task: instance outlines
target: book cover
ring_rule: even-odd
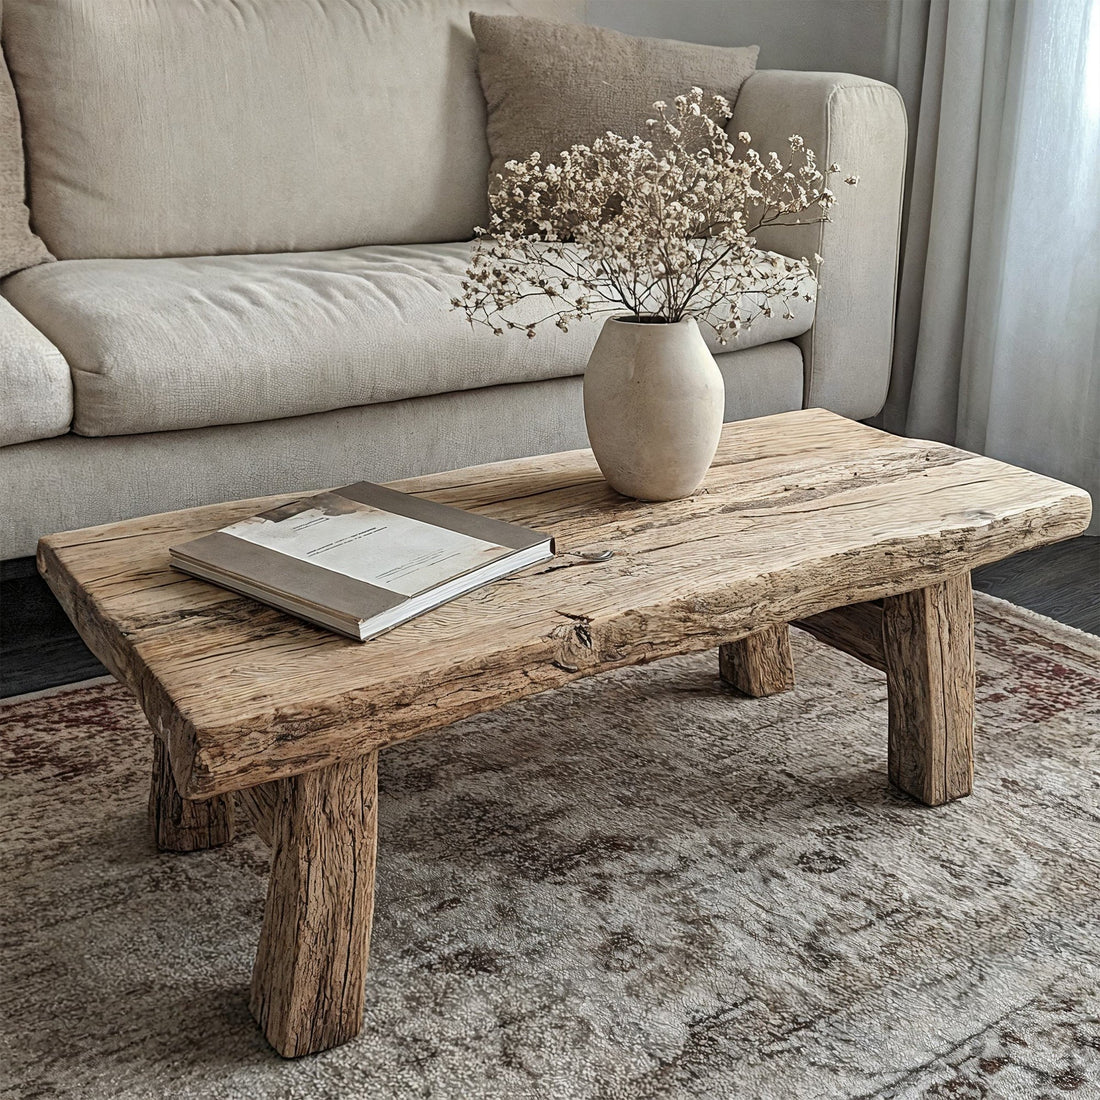
[[[338,490],[311,495],[249,518],[170,550],[172,566],[363,640],[469,590],[553,555],[552,539],[540,533],[362,481]]]

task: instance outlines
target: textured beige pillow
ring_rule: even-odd
[[[578,143],[588,143],[610,130],[628,137],[644,133],[644,121],[653,115],[652,104],[658,100],[669,101],[697,85],[709,94],[721,94],[733,104],[744,81],[755,71],[758,46],[730,48],[700,45],[668,40],[634,37],[598,27],[550,22],[526,17],[488,15],[472,12],[470,18],[478,49],[478,70],[488,109],[487,134],[491,156],[490,187],[507,160],[521,160],[537,149],[545,161],[556,161],[562,151]]]
[[[25,190],[24,161],[21,125],[17,100],[6,63],[0,53],[0,277],[52,259],[41,240],[29,228],[29,212],[24,200]]]

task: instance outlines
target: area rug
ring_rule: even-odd
[[[107,680],[0,705],[5,760],[0,818],[0,1095],[23,1098],[495,1098],[545,1100],[903,1098],[1100,1097],[1100,641],[988,597],[978,596],[977,786],[972,798],[929,810],[886,785],[884,677],[796,632],[797,690],[768,700],[743,700],[720,685],[713,652],[622,670],[533,698],[384,754],[381,771],[378,891],[364,1029],[357,1041],[313,1057],[287,1062],[271,1052],[247,1013],[246,993],[265,892],[266,852],[250,832],[218,851],[176,856],[154,851],[144,817],[150,734],[126,691]]]

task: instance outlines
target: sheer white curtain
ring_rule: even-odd
[[[904,245],[893,387],[884,417],[887,428],[910,435],[940,439],[1082,485],[1091,492],[1100,511],[1100,0],[936,0],[920,5],[901,0],[899,78],[916,49],[924,61],[914,147],[913,185]]]

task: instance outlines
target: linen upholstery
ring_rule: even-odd
[[[757,148],[783,150],[789,134],[799,133],[818,154],[818,164],[839,163],[843,176],[853,172],[861,178],[854,191],[837,181],[838,202],[828,223],[759,231],[758,245],[796,256],[811,256],[815,251],[824,257],[815,323],[798,341],[804,353],[806,375],[804,405],[824,407],[858,420],[877,415],[885,401],[891,370],[895,295],[907,137],[905,109],[899,92],[888,84],[852,75],[765,70],[752,75],[743,87],[729,127],[730,132],[749,131]]]
[[[0,298],[0,447],[54,436],[67,432],[72,417],[73,397],[69,368],[62,355],[38,330],[7,302]]]
[[[29,212],[25,204],[25,170],[19,107],[6,62],[0,54],[0,276],[52,259],[43,243],[29,228]],[[0,30],[2,30],[3,6],[0,0]]]
[[[473,388],[582,374],[603,318],[572,324],[567,334],[547,323],[533,340],[520,331],[498,336],[449,308],[470,258],[471,243],[381,246],[332,252],[172,259],[63,261],[11,276],[3,293],[61,349],[72,367],[75,399],[73,430],[82,435],[114,435],[257,421]],[[813,323],[814,305],[798,302],[789,321],[776,309],[772,318],[761,318],[732,347],[746,347],[797,336]],[[540,302],[533,300],[519,316],[535,320],[546,312]]]
[[[467,23],[467,0],[6,0],[2,37],[23,111],[32,208],[38,231],[58,258],[137,257],[341,248],[372,243],[456,240],[485,219],[487,152],[484,105],[475,70],[475,48]],[[540,0],[484,0],[492,12],[547,10]],[[551,5],[557,18],[577,17],[582,4],[569,0]]]
[[[40,535],[170,509],[298,489],[309,491],[362,479],[380,481],[500,459],[586,446],[579,377],[458,392],[277,421],[91,440],[72,435],[0,449],[0,501],[4,501],[0,535],[0,560],[33,554]],[[727,389],[727,420],[763,415],[801,407],[802,357],[794,343],[781,342],[718,356]]]
[[[587,144],[610,130],[627,137],[645,134],[645,120],[653,115],[654,101],[669,102],[695,85],[734,102],[742,85],[755,68],[758,46],[728,48],[649,38],[640,38],[593,26],[567,25],[531,18],[473,13],[469,16],[478,48],[478,71],[488,107],[487,132],[491,156],[490,187],[508,159],[523,160],[538,150],[544,163],[559,162],[561,152],[580,142]]]

